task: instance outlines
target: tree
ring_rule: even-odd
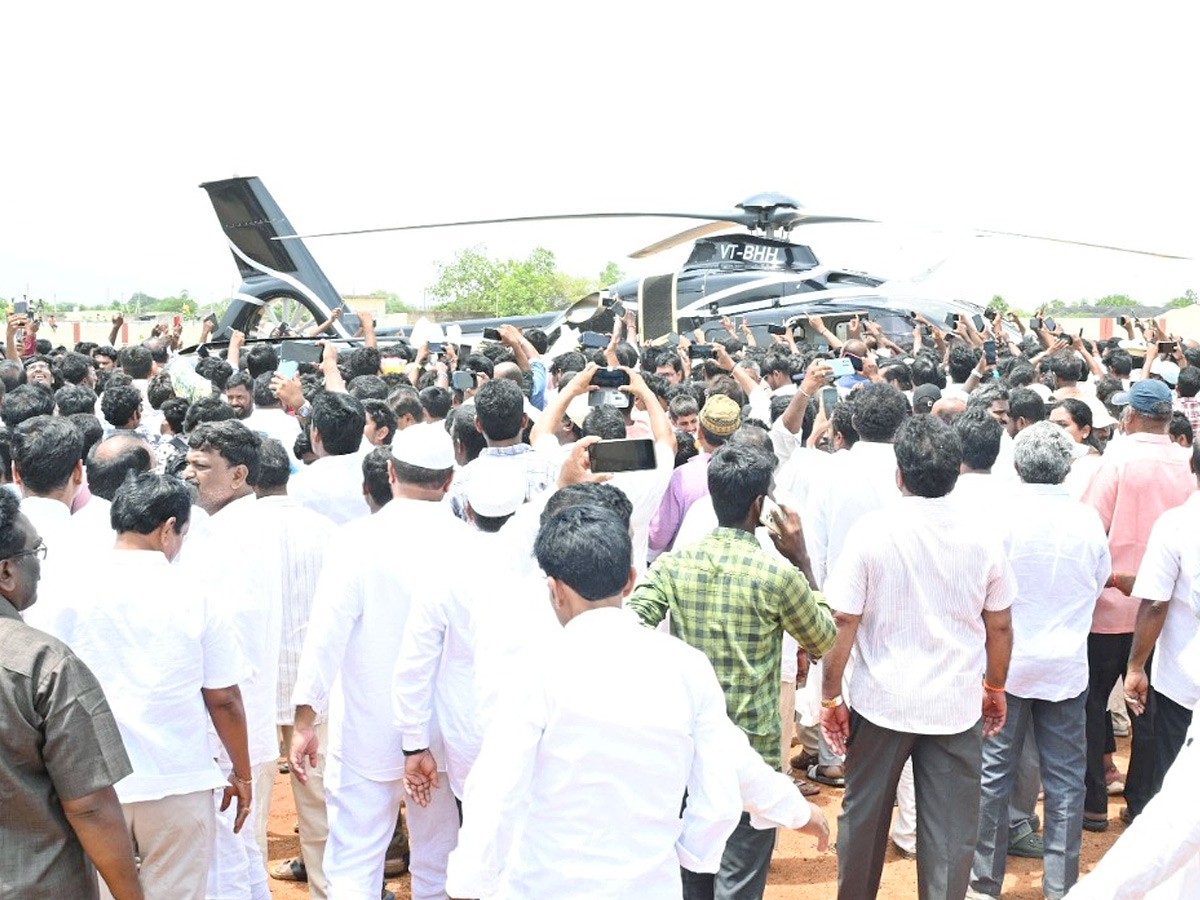
[[[600,287],[609,287],[623,280],[626,276],[624,272],[616,262],[609,261],[600,273],[598,278]]]
[[[497,260],[488,256],[482,247],[474,247],[460,251],[452,263],[438,263],[439,278],[429,289],[439,309],[455,316],[484,316],[507,317],[537,313],[560,307],[581,296],[574,293],[575,285],[570,278],[557,270],[553,252],[538,247],[524,259]]]
[[[987,307],[988,309],[995,310],[1002,316],[1007,314],[1010,310],[1009,305],[1002,296],[997,294],[993,296]]]
[[[1168,303],[1168,308],[1180,308],[1193,305],[1200,301],[1200,297],[1198,297],[1195,291],[1189,288],[1185,292],[1182,296],[1175,298]]]
[[[1102,297],[1094,301],[1094,305],[1098,308],[1122,308],[1137,306],[1137,302],[1126,295],[1120,294],[1115,294]]]

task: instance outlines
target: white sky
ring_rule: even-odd
[[[911,275],[948,256],[930,288],[985,300],[996,292],[1019,304],[1124,293],[1154,304],[1200,286],[1199,265],[1000,239],[970,239],[955,230],[968,226],[1047,234],[1200,257],[1195,128],[1195,18],[1189,5],[670,3],[281,3],[133,4],[6,4],[0,14],[6,134],[0,147],[0,294],[99,302],[141,290],[161,297],[186,288],[204,302],[228,296],[238,278],[200,181],[258,174],[302,233],[473,217],[622,209],[726,208],[759,190],[785,191],[812,209],[884,218],[889,226],[826,226],[801,233],[823,260],[895,276]],[[450,261],[459,248],[483,243],[493,255],[521,255],[545,245],[571,273],[594,275],[611,258],[635,275],[664,271],[680,262],[679,252],[636,264],[623,254],[691,224],[685,220],[547,224],[314,240],[309,248],[344,295],[386,288],[417,304],[438,260]]]

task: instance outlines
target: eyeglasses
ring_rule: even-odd
[[[9,556],[8,559],[18,559],[27,556],[36,555],[40,560],[44,561],[47,557],[48,549],[44,541],[40,540],[36,546],[32,548],[20,551]]]

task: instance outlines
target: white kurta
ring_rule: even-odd
[[[339,529],[329,547],[315,597],[292,699],[293,706],[310,705],[319,715],[328,711],[330,752],[364,778],[383,781],[402,778],[404,766],[400,732],[393,722],[392,676],[415,595],[432,572],[470,537],[470,527],[456,518],[447,504],[396,498],[373,516],[351,522]],[[431,738],[430,748],[440,761],[445,758],[438,738]],[[438,577],[450,581],[454,574],[441,570]]]

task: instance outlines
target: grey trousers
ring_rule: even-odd
[[[684,900],[761,900],[765,888],[776,835],[776,829],[759,830],[750,825],[749,814],[743,813],[740,822],[728,840],[722,858],[719,870],[716,874],[692,872],[681,868]]]
[[[982,749],[982,722],[964,732],[950,735],[926,735],[897,732],[881,727],[852,711],[850,739],[846,756],[846,788],[838,828],[838,900],[869,900],[877,895],[886,851],[892,806],[899,777],[905,761],[912,757],[917,809],[917,853],[918,895],[921,900],[961,900],[967,890],[978,827]]]

